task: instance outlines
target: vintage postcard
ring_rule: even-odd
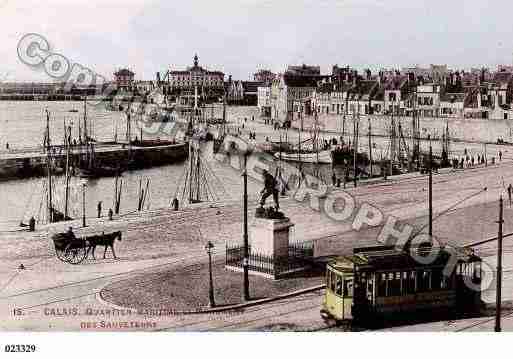
[[[239,0],[174,2],[155,0],[0,1],[1,34],[0,101],[0,331],[4,332],[331,332],[496,332],[513,330],[512,224],[513,158],[513,52],[509,2],[340,0],[298,1]],[[38,351],[29,342],[2,344],[2,353]]]

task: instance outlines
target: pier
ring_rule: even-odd
[[[103,164],[109,166],[117,166],[121,162],[130,156],[132,168],[146,168],[174,163],[182,160],[186,158],[188,154],[187,142],[180,143],[162,144],[155,143],[151,146],[140,146],[133,144],[129,147],[127,143],[98,143],[95,147],[95,155],[97,160]],[[0,180],[34,177],[44,175],[46,170],[46,160],[47,156],[43,149],[32,148],[23,150],[6,152],[0,153]],[[66,159],[66,153],[63,146],[51,146],[53,165],[55,169],[64,168]],[[82,147],[78,145],[72,148],[70,157],[74,160],[84,153]]]

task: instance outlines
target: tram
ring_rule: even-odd
[[[423,314],[442,313],[453,313],[457,310],[473,311],[479,306],[481,298],[481,258],[468,249],[453,249],[426,247],[412,248],[408,251],[401,251],[392,246],[377,246],[373,247],[355,248],[352,256],[345,256],[327,264],[326,279],[326,290],[321,309],[321,316],[327,321],[334,321],[337,325],[346,322],[379,323],[383,320],[413,317]]]

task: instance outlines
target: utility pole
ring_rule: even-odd
[[[430,240],[432,240],[432,236],[433,214],[432,193],[432,147],[430,135],[428,135],[429,145],[429,229],[428,233],[430,238]]]
[[[248,208],[247,180],[247,159],[248,153],[244,153],[244,169],[243,173],[244,185],[243,206],[244,215],[243,213],[244,223],[244,232],[243,237],[244,243],[243,274],[243,297],[244,301],[248,301],[250,299],[249,290],[249,267],[248,269],[249,261],[249,252],[248,229],[248,218],[247,214]]]
[[[503,201],[502,196],[500,196],[499,203],[499,218],[498,225],[499,223],[498,238],[497,268],[496,289],[496,304],[495,327],[495,332],[501,332],[501,300],[502,278],[502,250],[503,228]]]
[[[370,116],[368,120],[369,122],[368,132],[369,142],[369,150],[370,168],[370,176],[372,179],[373,175],[373,168],[372,149],[372,140],[371,125],[371,121]]]
[[[353,149],[353,170],[354,174],[353,175],[354,187],[357,187],[357,163],[358,145],[359,120],[359,118],[355,117],[354,118],[354,128]],[[358,106],[359,108],[359,103]]]
[[[82,219],[82,227],[86,227],[86,223],[85,200],[85,191],[86,185],[87,184],[83,183],[82,188],[82,202],[83,206],[82,207],[83,212]]]

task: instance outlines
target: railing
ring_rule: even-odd
[[[313,242],[300,242],[289,245],[287,256],[271,256],[259,253],[252,252],[249,246],[248,269],[251,271],[258,272],[275,276],[278,276],[284,273],[294,271],[305,267],[309,265],[313,257]],[[243,268],[244,251],[244,247],[240,245],[231,246],[227,244],[226,249],[226,265],[238,268]]]

